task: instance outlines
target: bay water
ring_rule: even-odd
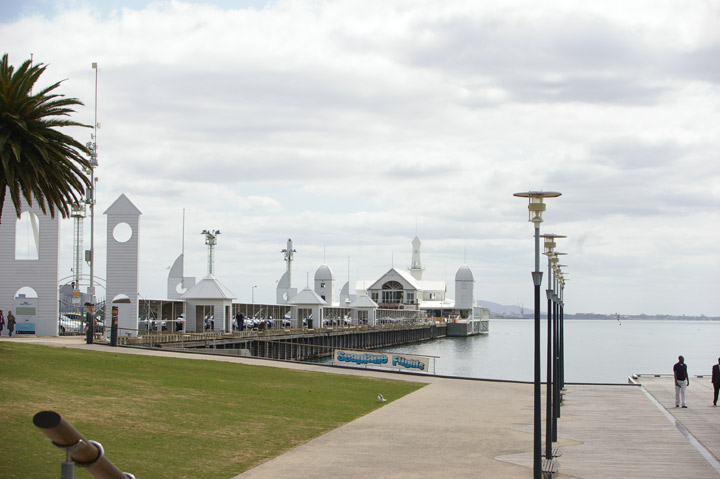
[[[678,355],[684,355],[690,375],[709,375],[720,354],[720,321],[650,320],[573,320],[565,320],[565,382],[598,383],[626,383],[629,376],[635,373],[646,374],[672,374],[672,367],[677,361]],[[461,377],[533,381],[534,320],[494,319],[490,322],[490,334],[465,338],[447,338],[386,348],[382,350],[435,357],[434,374]],[[546,373],[546,319],[541,321],[541,373],[544,381]]]

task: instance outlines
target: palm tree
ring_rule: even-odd
[[[9,64],[7,52],[0,63],[0,215],[4,206],[6,190],[19,218],[22,196],[31,206],[35,200],[44,213],[55,217],[56,210],[64,218],[69,216],[72,205],[82,198],[85,188],[91,184],[83,170],[88,171],[91,167],[86,155],[90,154],[88,149],[71,137],[59,132],[57,128],[72,126],[90,127],[65,118],[76,111],[71,108],[83,104],[79,101],[54,92],[62,82],[58,82],[34,94],[32,88],[46,68],[43,64],[33,65],[30,59],[26,61],[16,70]]]

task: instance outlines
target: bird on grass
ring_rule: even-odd
[[[379,402],[386,402],[386,400],[383,396],[382,394],[378,394],[377,398]]]

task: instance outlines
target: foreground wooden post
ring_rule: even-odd
[[[95,477],[99,479],[135,479],[132,474],[120,471],[105,455],[101,444],[87,439],[81,434],[59,414],[53,411],[41,411],[32,418],[35,426],[41,429],[54,445],[66,451],[68,459],[80,467],[84,467]]]

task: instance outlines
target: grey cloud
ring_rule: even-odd
[[[642,141],[629,137],[624,138],[617,138],[593,145],[590,149],[590,155],[595,161],[623,169],[648,168],[654,168],[668,165],[675,162],[690,151],[686,148],[673,141],[651,142]]]
[[[394,181],[403,181],[407,180],[412,181],[423,178],[432,180],[435,179],[441,180],[445,177],[452,176],[457,174],[457,167],[445,162],[438,163],[398,162],[389,166],[384,170],[383,175]],[[444,184],[443,187],[451,187],[452,185]]]
[[[682,77],[704,81],[716,84],[720,84],[720,51],[720,40],[717,40],[713,43],[685,53],[675,62],[676,74]]]
[[[576,101],[592,103],[651,103],[667,93],[670,87],[657,80],[666,62],[662,59],[667,53],[644,43],[641,39],[601,18],[576,15],[561,16],[553,21],[535,23],[525,20],[520,14],[513,16],[480,18],[458,17],[433,21],[424,20],[415,24],[407,40],[397,46],[395,55],[417,67],[450,72],[484,78],[496,88],[504,89],[511,100],[522,102],[559,102]]]

